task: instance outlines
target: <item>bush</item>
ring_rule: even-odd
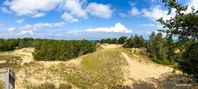
[[[117,38],[108,38],[106,39],[102,39],[97,42],[102,43],[114,44],[118,44],[118,42]]]
[[[54,40],[45,40],[37,42],[36,49],[36,50],[34,54],[35,59],[38,60],[43,60],[47,61],[56,60],[62,60],[62,61],[77,57],[88,53],[94,52],[96,48],[95,45],[95,44],[85,40],[78,41],[70,40],[72,41],[68,41],[60,40],[62,41]]]
[[[59,89],[72,89],[72,86],[68,84],[60,84]]]
[[[123,46],[123,47],[130,48],[138,48],[146,46],[145,45],[145,41],[142,36],[134,35],[136,36],[132,36],[128,39],[126,41]]]
[[[183,71],[184,72],[192,76],[192,77],[196,77],[194,78],[198,79],[198,43],[195,43],[191,45],[184,54],[182,59],[180,63],[180,67]]]
[[[123,43],[127,40],[127,36],[121,36],[118,40],[119,45],[120,44],[125,44]]]
[[[56,89],[54,84],[50,83],[43,83],[45,84],[37,85],[29,85],[25,88],[30,89]]]

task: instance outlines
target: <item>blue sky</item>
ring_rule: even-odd
[[[174,13],[168,16],[167,14],[167,10],[161,2],[161,0],[0,0],[0,38],[15,38],[22,37],[44,38],[55,39],[83,39],[92,40],[106,38],[119,37],[124,35],[129,36],[135,34],[143,35],[146,39],[152,31],[156,31],[162,27],[158,22],[154,21],[162,16],[164,19],[168,19],[174,15]],[[190,8],[193,6],[198,10],[198,0],[179,0],[177,1],[183,4],[188,4]]]

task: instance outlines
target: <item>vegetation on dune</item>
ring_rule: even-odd
[[[126,63],[124,59],[123,59],[121,55],[117,55],[121,53],[120,52],[115,50],[107,50],[103,51],[99,51],[90,55],[87,55],[82,58],[83,59],[79,65],[74,65],[66,66],[68,65],[63,65],[59,67],[61,71],[64,71],[64,73],[60,73],[61,77],[68,81],[74,85],[82,89],[106,89],[104,88],[112,89],[113,87],[122,83],[123,75],[123,66],[127,64]]]
[[[183,72],[188,74],[197,79],[198,79],[198,75],[197,70],[198,70],[197,63],[198,65],[197,59],[197,55],[198,49],[197,51],[198,33],[198,10],[195,10],[193,6],[191,9],[191,11],[186,13],[188,6],[183,6],[180,4],[175,1],[177,0],[162,0],[165,4],[165,6],[169,9],[169,13],[167,14],[170,14],[172,9],[175,9],[175,16],[168,20],[163,20],[163,18],[162,18],[158,20],[164,27],[161,31],[167,34],[167,37],[171,37],[173,36],[177,37],[178,41],[176,44],[176,47],[180,49],[181,49],[179,53],[180,54],[177,58],[181,59],[179,61],[179,68],[184,71]]]
[[[187,73],[191,76],[197,78],[198,78],[198,43],[194,43],[196,44],[192,44],[187,50],[184,54],[181,61],[180,62],[180,67],[183,71]]]
[[[124,44],[124,43],[127,39],[129,37],[125,36],[121,36],[118,40],[119,45],[120,44]]]
[[[53,60],[66,60],[77,57],[81,55],[83,55],[89,53],[94,52],[96,48],[95,45],[95,43],[92,43],[86,40],[54,40],[40,39],[24,38],[22,39],[10,39],[6,40],[4,39],[0,39],[0,51],[8,51],[13,50],[19,48],[30,47],[34,47],[36,50],[34,54],[35,59],[38,60],[44,60],[48,61]]]
[[[145,41],[142,36],[135,35],[133,36],[132,36],[125,41],[127,42],[124,42],[123,47],[130,48],[138,48],[145,47]]]
[[[123,44],[123,47],[130,48],[132,47],[136,48],[145,47],[146,43],[142,36],[141,36],[136,35],[132,36],[129,38],[125,36],[121,36],[121,37],[117,39],[118,38],[112,38],[102,39],[97,42],[102,43],[117,44]]]
[[[176,63],[176,53],[175,50],[176,52],[175,48],[176,50],[175,42],[171,39],[173,38],[166,38],[168,37],[163,38],[162,35],[162,33],[155,34],[153,31],[149,37],[149,41],[147,45],[147,50],[149,54],[149,55],[152,59],[154,61],[161,64],[174,64],[175,61]]]
[[[49,41],[45,40],[47,41],[42,41],[38,42],[36,46],[36,50],[34,54],[35,59],[40,60],[66,60],[80,56],[85,54],[90,53],[95,51],[95,44],[85,40],[79,41],[62,41],[64,40],[60,41],[50,40]]]
[[[54,84],[50,83],[43,83],[45,84],[35,85],[30,85],[25,88],[29,89],[56,89]]]
[[[165,5],[169,10],[168,16],[170,13],[171,15],[171,10],[173,9],[177,10],[174,12],[175,16],[167,20],[165,20],[161,18],[156,21],[160,22],[163,27],[160,31],[159,33],[155,34],[156,33],[151,33],[149,40],[145,46],[145,40],[140,36],[135,35],[130,38],[129,38],[123,42],[119,42],[125,46],[122,47],[135,48],[146,47],[148,51],[149,55],[152,59],[154,61],[161,64],[174,64],[179,63],[179,68],[184,72],[198,79],[198,74],[196,70],[198,70],[197,64],[197,50],[195,50],[197,46],[198,40],[198,10],[196,10],[192,7],[190,12],[186,12],[188,7],[189,6],[183,6],[180,4],[175,1],[177,0],[162,0]],[[103,39],[98,42],[103,43],[119,43],[115,41],[115,37],[114,39],[107,38],[109,39]],[[166,35],[164,38],[161,33],[165,33]],[[175,39],[177,40],[173,40],[173,36]],[[195,71],[196,73],[192,72]]]
[[[4,88],[5,82],[4,84],[1,80],[0,83],[0,89],[4,89]]]
[[[54,84],[52,83],[50,83],[46,82],[46,83],[38,85],[28,85],[26,88],[28,89],[72,89],[72,86],[68,84],[65,84],[61,83],[58,88],[56,88]],[[0,87],[0,89],[1,89],[1,88]]]
[[[1,63],[0,64],[0,68],[10,68],[8,67],[13,68],[19,68],[20,66],[21,58],[17,56],[7,55],[0,55],[0,61],[4,61]]]

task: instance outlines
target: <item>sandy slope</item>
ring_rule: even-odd
[[[123,83],[123,85],[133,89],[156,89],[154,88],[161,89],[185,89],[189,87],[176,87],[175,84],[178,84],[185,83],[186,77],[173,73],[173,68],[146,61],[142,59],[132,51],[133,56],[130,55],[125,52],[123,48],[122,49],[120,45],[114,45],[104,44],[106,45],[101,45],[102,50],[119,50],[118,54],[115,55],[117,55],[123,56],[120,58],[124,58],[128,64],[124,69],[126,70],[123,77],[125,80]],[[48,62],[44,61],[34,62],[34,63],[30,65],[26,65],[22,68],[16,73],[16,89],[24,89],[24,84],[38,84],[46,82],[51,82],[58,86],[61,83],[69,83],[57,75],[58,72],[65,72],[58,69],[60,65],[69,66],[66,68],[70,68],[69,65],[75,66],[79,66],[81,62],[83,59],[82,57],[78,57],[78,58],[70,60],[71,61],[64,61]],[[22,50],[16,51],[16,53],[15,54],[27,56],[29,55],[29,59],[28,57],[23,58],[28,60],[24,60],[24,62],[27,61],[31,61],[33,60],[32,55],[29,53],[34,51],[32,49],[26,50],[28,49],[24,49]],[[48,72],[52,70],[56,72],[52,73],[54,72]],[[182,79],[182,83],[180,80],[177,79]],[[78,88],[73,85],[74,87],[72,88]],[[72,70],[72,68],[70,69],[66,69],[68,70]]]
[[[13,51],[5,52],[0,53],[1,56],[5,56],[6,59],[9,59],[14,61],[18,63],[20,63],[20,65],[22,65],[26,63],[29,63],[34,61],[33,53],[35,49],[33,48],[21,48],[23,49],[18,49]],[[7,62],[5,61],[7,60],[0,60],[0,64],[3,63]],[[21,58],[19,59],[15,58],[12,56],[19,57]]]

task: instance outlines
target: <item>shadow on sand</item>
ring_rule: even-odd
[[[149,83],[148,81],[137,80],[139,81],[132,80],[133,82],[134,83],[130,86],[122,86],[120,85],[115,88],[112,89],[198,89],[198,83],[195,83],[192,79],[187,77],[183,75],[177,75],[169,73],[166,73],[162,75],[161,76],[159,79],[152,79],[154,78],[149,79]]]

